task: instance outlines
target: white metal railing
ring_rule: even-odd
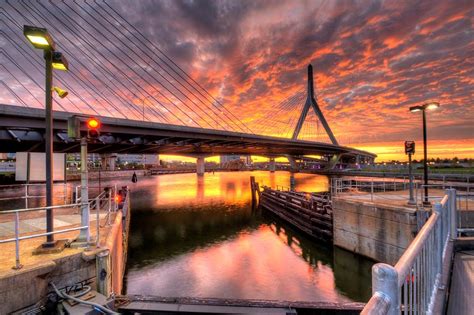
[[[378,200],[404,200],[408,201],[409,180],[406,178],[374,178],[352,177],[343,177],[341,178],[332,178],[330,187],[331,195],[336,196],[341,194],[350,195],[356,198],[368,198],[372,202]],[[463,210],[469,210],[474,208],[474,196],[472,193],[474,190],[474,183],[446,182],[435,182],[425,186],[419,181],[414,181],[413,186],[413,204],[423,207],[423,202],[425,199],[425,187],[429,188],[429,194],[428,201],[434,203],[442,199],[444,195],[444,190],[450,188],[455,188],[458,192],[458,203],[462,200],[463,202],[461,206]]]
[[[360,195],[368,195],[371,201],[387,199],[393,200],[400,199],[406,199],[407,197],[402,195],[390,194],[390,192],[401,191],[409,189],[409,182],[408,178],[378,178],[348,177],[344,177],[340,178],[331,178],[330,192],[333,197],[343,193],[345,194]],[[418,192],[421,186],[421,182],[414,181],[413,185],[415,202],[418,203]]]
[[[40,233],[33,234],[21,235],[20,230],[20,214],[22,213],[35,212],[49,210],[62,209],[82,207],[86,206],[88,210],[93,209],[96,211],[96,246],[99,247],[100,233],[100,209],[106,209],[107,211],[105,221],[105,225],[110,225],[110,219],[111,213],[117,211],[118,207],[117,196],[117,192],[115,187],[107,187],[106,189],[94,198],[88,200],[84,205],[79,198],[75,203],[54,206],[18,209],[0,211],[0,215],[8,215],[14,214],[14,237],[4,239],[0,239],[0,244],[15,242],[15,265],[12,269],[20,269],[22,266],[20,262],[20,240],[35,238],[81,230],[85,230],[87,235],[87,241],[89,238],[91,225],[90,221],[85,224],[82,221],[80,226]]]
[[[448,189],[442,200],[434,205],[433,212],[394,267],[383,263],[375,264],[372,269],[372,289],[373,295],[363,310],[361,314],[432,314],[438,291],[442,287],[441,279],[443,262],[447,256],[452,254],[447,252],[448,242],[457,237],[456,202],[456,190]]]

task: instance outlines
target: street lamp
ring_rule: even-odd
[[[417,112],[422,111],[423,123],[423,133],[424,155],[424,186],[425,194],[423,204],[426,205],[430,205],[430,203],[428,199],[428,177],[427,154],[427,143],[426,120],[426,110],[433,110],[439,107],[441,105],[437,102],[432,102],[417,106],[410,107],[410,111],[413,112]]]
[[[52,200],[53,178],[53,136],[52,97],[53,92],[52,81],[53,76],[52,69],[67,70],[68,66],[66,58],[59,52],[55,51],[55,45],[54,41],[46,29],[32,26],[25,25],[23,31],[24,35],[35,48],[43,50],[45,62],[45,113],[46,125],[45,144],[46,165],[45,169],[46,177],[46,207],[51,207],[53,204]],[[53,232],[53,228],[54,222],[52,209],[46,209],[46,229],[48,233]],[[53,234],[48,234],[46,242],[42,247],[54,247],[55,243]]]

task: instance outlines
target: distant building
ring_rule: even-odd
[[[237,155],[221,155],[220,158],[220,163],[222,164],[227,163],[233,161],[240,160],[241,158],[241,156]]]

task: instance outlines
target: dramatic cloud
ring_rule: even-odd
[[[72,62],[78,73],[59,75],[59,79],[66,84],[76,76],[97,86],[99,90],[81,94],[82,99],[60,102],[64,109],[90,111],[85,103],[101,104],[108,111],[98,110],[102,114],[118,115],[123,112],[138,119],[130,103],[138,108],[146,105],[149,110],[159,101],[153,120],[176,114],[171,122],[212,126],[221,109],[227,117],[218,128],[232,128],[231,112],[253,130],[279,136],[290,136],[303,104],[305,90],[307,65],[311,63],[314,68],[317,99],[332,129],[341,143],[376,151],[383,158],[393,158],[393,148],[402,146],[404,140],[421,140],[421,116],[408,112],[408,107],[430,101],[440,101],[441,108],[428,114],[430,140],[437,156],[474,156],[474,108],[473,104],[474,64],[473,1],[170,1],[95,1],[89,0],[70,3],[39,1],[6,2],[0,6],[1,28],[6,30],[0,33],[0,83],[7,87],[0,91],[0,103],[21,104],[15,94],[30,106],[40,107],[42,97],[35,98],[24,89],[29,86],[32,95],[41,95],[41,76],[35,64],[25,60],[16,68],[10,59],[40,57],[21,41],[21,25],[34,23],[48,27],[62,48],[74,56]],[[156,59],[159,53],[151,42],[212,94],[215,99],[211,112],[198,99],[167,91],[180,82],[180,78],[163,81],[167,74],[157,63],[169,62]],[[328,140],[315,116],[311,114],[302,131],[302,137],[322,141]],[[127,39],[131,34],[141,41],[140,47],[157,54],[145,54]],[[112,9],[125,18],[134,28],[130,34]],[[98,91],[106,91],[109,101],[96,96]],[[86,88],[75,82],[70,85],[79,92]],[[23,49],[12,47],[10,37]]]

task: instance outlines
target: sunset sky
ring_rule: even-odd
[[[75,75],[98,84],[98,92],[110,97],[110,102],[120,108],[126,108],[123,98],[138,107],[144,106],[151,111],[156,98],[166,104],[173,101],[179,106],[181,101],[169,96],[168,101],[157,95],[162,88],[154,81],[131,72],[135,69],[145,77],[154,71],[165,73],[148,62],[152,56],[126,58],[132,53],[115,45],[113,35],[123,39],[141,34],[160,49],[218,100],[212,106],[222,106],[228,116],[233,115],[254,132],[280,136],[289,136],[304,102],[304,90],[306,82],[306,66],[311,63],[314,68],[316,98],[339,143],[379,154],[379,160],[404,159],[403,144],[404,140],[416,140],[418,148],[415,158],[421,158],[422,138],[421,113],[409,113],[408,107],[431,101],[441,102],[440,109],[427,113],[428,121],[429,153],[431,157],[474,157],[474,31],[474,1],[151,1],[76,1],[81,5],[30,1],[0,4],[0,85],[0,103],[36,107],[41,107],[43,98],[41,89],[42,75],[28,60],[36,56],[41,63],[41,53],[28,46],[20,28],[24,23],[47,27],[61,49],[68,53],[72,73],[57,74],[59,83],[71,84],[74,89],[70,100],[61,100],[57,102],[66,110],[89,112],[84,103],[95,104],[101,115],[120,116],[105,100],[81,92],[85,87],[73,80]],[[138,93],[124,91],[121,100],[106,88],[107,82],[117,82],[117,90],[125,89],[116,68],[128,63],[133,68],[122,68],[138,86],[154,96],[150,99]],[[312,113],[301,137],[325,142],[323,129]],[[175,115],[181,122],[194,121],[212,126],[212,119],[199,114],[188,101],[191,108]],[[106,14],[113,9],[136,28],[127,33]],[[91,57],[105,64],[109,73],[99,72]],[[109,21],[117,27],[99,31],[94,27]],[[157,110],[165,116],[177,108],[170,105]],[[116,67],[107,64],[103,56],[110,58]],[[61,18],[67,26],[54,21],[55,16]],[[156,51],[150,44],[144,44],[144,48]],[[89,55],[82,54],[80,48],[87,49]],[[138,119],[128,114],[124,109],[127,118]],[[150,113],[149,120],[156,120]],[[284,101],[292,97],[293,102]]]

